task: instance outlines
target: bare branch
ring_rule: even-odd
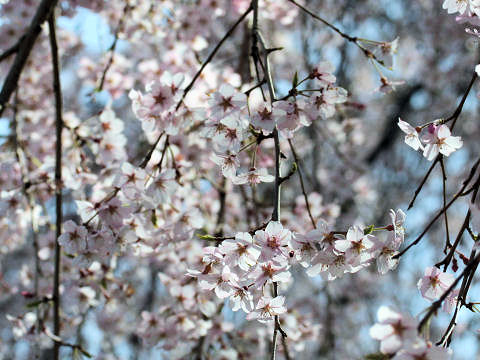
[[[55,98],[55,105],[56,119],[55,126],[56,130],[55,173],[55,187],[56,209],[56,232],[55,245],[54,268],[53,301],[54,325],[54,335],[60,337],[60,294],[59,290],[60,284],[60,273],[61,251],[58,239],[61,235],[63,215],[62,206],[62,133],[63,128],[62,107],[62,97],[60,79],[60,73],[55,25],[55,19],[53,11],[48,20],[49,30],[49,36],[52,56],[53,76],[53,87]],[[54,359],[59,360],[59,350],[61,343],[55,341],[54,346]]]
[[[0,92],[0,115],[2,114],[12,94],[16,89],[18,85],[18,81],[32,49],[35,43],[35,42],[41,31],[41,26],[48,18],[55,7],[58,0],[42,0],[35,14],[27,31],[19,43],[18,49],[16,52],[16,56]]]

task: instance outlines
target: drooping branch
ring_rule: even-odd
[[[475,174],[480,163],[480,158],[475,163],[473,167],[471,168],[470,173],[466,180],[463,183],[462,187],[453,197],[437,214],[430,222],[425,228],[419,236],[403,250],[392,258],[396,259],[399,258],[413,246],[419,243],[420,241],[433,225],[456,200],[465,195],[464,191],[465,191],[468,185],[473,178]],[[479,188],[480,184],[478,180],[474,185],[473,188]]]
[[[175,110],[178,111],[187,95],[192,88],[197,79],[199,78],[205,68],[212,60],[225,41],[231,36],[239,24],[243,22],[243,21],[253,9],[251,5],[240,17],[225,34],[212,51],[207,58],[202,64],[200,68],[196,73],[190,82],[183,91],[182,97],[177,104]],[[147,154],[139,167],[145,167],[148,163],[153,153],[163,134],[160,134],[154,143],[150,148]]]
[[[60,80],[60,69],[58,55],[58,48],[56,36],[55,21],[53,12],[48,19],[49,32],[49,36],[51,48],[53,72],[53,87],[55,99],[55,107],[56,119],[55,123],[56,133],[55,160],[55,182],[56,216],[56,231],[55,244],[54,267],[53,302],[54,326],[54,335],[60,337],[60,294],[59,290],[60,286],[61,256],[61,249],[58,240],[61,234],[63,213],[62,208],[62,140],[63,119],[62,116],[62,96]],[[58,360],[60,346],[64,344],[55,340],[54,345],[54,359]]]
[[[268,57],[273,51],[267,47],[258,26],[258,0],[253,0],[252,5],[254,12],[254,18],[252,30],[253,43],[253,47],[257,47],[257,43],[261,45],[263,56],[263,63],[261,63],[269,93],[271,106],[276,99],[274,86]],[[281,157],[279,134],[277,126],[273,130],[273,135],[275,150],[275,177],[273,195],[273,204],[272,221],[280,221],[280,199],[281,193],[280,189],[282,181],[282,177],[280,171],[280,155]],[[270,358],[272,360],[276,360],[276,353],[278,334],[280,332],[283,338],[282,344],[283,344],[285,353],[288,355],[289,353],[286,340],[287,335],[280,326],[280,320],[278,315],[274,315],[274,329],[272,339]],[[273,281],[273,297],[278,297],[278,284]],[[253,52],[252,55],[255,62],[260,61],[260,57]]]
[[[480,260],[480,254],[479,254],[471,258],[469,262],[462,272],[442,295],[442,296],[431,305],[428,311],[419,323],[418,327],[418,331],[421,332],[425,325],[432,315],[436,313],[444,301],[447,297],[455,288],[463,277],[470,273],[471,270],[477,265]]]
[[[443,203],[443,207],[446,207],[446,184],[447,178],[443,156],[440,160],[440,162],[442,173],[442,191]],[[445,225],[446,237],[446,242],[444,250],[444,253],[448,252],[447,251],[451,246],[450,238],[449,233],[448,217],[448,213],[445,209],[444,216]]]
[[[452,121],[450,128],[451,132],[453,130],[457,120],[459,117],[462,111],[467,98],[474,84],[478,77],[477,73],[474,72],[469,84],[466,89],[459,104],[451,116],[444,120],[443,123],[447,122]],[[412,208],[416,199],[423,187],[430,175],[433,169],[440,160],[443,155],[439,154],[435,159],[422,180],[420,184],[417,188],[414,194],[413,198],[409,204],[408,209]]]
[[[112,44],[109,49],[110,55],[109,59],[102,73],[99,84],[96,91],[102,91],[106,78],[107,73],[112,65],[114,61],[115,52],[116,48],[119,38],[119,33],[121,32],[124,25],[125,18],[130,8],[127,0],[127,4],[124,6],[123,13],[118,23],[114,33],[114,40]]]
[[[16,51],[16,56],[0,91],[0,115],[2,114],[12,94],[16,89],[18,85],[18,81],[32,49],[41,31],[41,26],[49,17],[55,7],[58,0],[42,0],[32,20],[28,29],[19,42],[18,48]]]

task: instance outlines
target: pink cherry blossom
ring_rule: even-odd
[[[420,359],[423,360],[449,360],[452,354],[451,350],[443,347],[436,346],[430,343],[419,339],[416,342],[408,344],[406,348],[399,351],[393,358],[393,360],[416,360]]]
[[[230,269],[226,264],[223,268],[221,273],[217,274],[209,274],[204,276],[200,276],[199,285],[201,289],[206,290],[214,290],[217,296],[222,299],[226,298],[230,296],[234,293],[236,287],[238,287],[238,276],[230,270]]]
[[[378,323],[370,328],[370,336],[374,339],[381,341],[380,348],[381,352],[385,354],[393,354],[399,350],[405,345],[415,339],[416,335],[416,321],[408,315],[402,314],[394,311],[388,307],[382,305],[377,312]]]
[[[316,68],[313,69],[310,75],[311,78],[315,78],[316,79],[320,82],[320,86],[325,87],[326,87],[335,83],[336,79],[336,77],[332,74],[334,70],[335,70],[333,65],[329,62],[328,61],[324,61],[320,63],[319,63]]]
[[[335,243],[335,248],[337,251],[345,253],[345,258],[348,264],[355,266],[366,264],[375,256],[375,237],[371,235],[365,235],[362,229],[357,226],[355,226],[348,229],[345,240],[337,240]]]
[[[425,276],[418,281],[417,286],[421,292],[422,296],[428,300],[433,301],[441,296],[450,286],[453,282],[455,278],[452,274],[445,273],[441,271],[435,267],[429,267],[425,269]]]
[[[242,109],[246,104],[246,96],[242,93],[237,92],[231,85],[227,84],[222,84],[220,87],[218,92],[213,93],[209,102],[210,106],[211,115],[217,119],[221,119],[238,111]]]
[[[259,247],[253,243],[253,237],[248,233],[237,233],[234,240],[229,239],[222,242],[218,249],[225,255],[225,263],[233,268],[238,265],[242,270],[247,271],[251,266],[255,265],[260,253]]]
[[[265,322],[273,320],[274,316],[284,314],[287,310],[285,306],[284,307],[285,297],[283,296],[278,296],[274,298],[268,297],[261,297],[258,302],[256,306],[254,311],[250,312],[247,316],[247,320],[256,319],[261,322]]]
[[[422,137],[422,140],[425,144],[423,155],[428,159],[426,160],[432,161],[439,153],[448,156],[455,151],[462,147],[463,143],[460,137],[452,136],[450,130],[447,125],[441,125],[437,126],[432,124],[428,128],[428,133]]]
[[[248,277],[254,280],[254,287],[259,288],[263,287],[267,281],[276,282],[288,282],[291,278],[291,274],[288,270],[288,266],[284,265],[276,266],[272,260],[268,262],[262,263],[257,265],[254,270],[249,273]]]
[[[271,221],[264,230],[257,230],[255,233],[255,240],[261,248],[260,261],[267,261],[275,258],[279,256],[282,257],[287,258],[289,251],[288,247],[291,239],[291,233],[288,229],[284,228],[279,221]]]
[[[58,239],[59,244],[64,248],[65,252],[72,255],[78,252],[83,251],[86,247],[87,238],[88,230],[83,226],[79,226],[71,220],[69,220],[63,224],[64,231]]]
[[[418,131],[416,129],[406,122],[399,118],[398,121],[398,125],[402,131],[406,134],[405,139],[405,143],[409,146],[413,148],[415,150],[422,149],[423,151],[423,144],[421,143]]]
[[[451,14],[457,12],[461,14],[465,13],[465,12],[469,6],[469,0],[444,0],[442,7],[447,10],[449,14]]]
[[[237,185],[246,184],[252,185],[256,185],[262,182],[273,182],[275,178],[271,175],[269,175],[267,169],[263,168],[258,169],[252,168],[251,170],[245,173],[242,173],[238,175],[233,179],[233,183]]]

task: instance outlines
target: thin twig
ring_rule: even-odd
[[[325,25],[333,30],[348,41],[352,42],[358,46],[363,50],[365,50],[356,42],[358,42],[358,38],[357,37],[353,37],[343,32],[335,26],[327,21],[306,8],[294,0],[287,0],[312,17],[317,20],[321,22]]]
[[[463,107],[470,92],[475,82],[478,77],[476,71],[474,71],[470,82],[465,91],[459,104],[453,114],[448,118],[444,121],[447,122],[453,120],[449,130],[453,130],[457,120],[463,109]]]
[[[253,9],[251,4],[249,7],[232,26],[225,34],[212,51],[207,58],[203,63],[201,67],[194,76],[190,82],[186,87],[183,92],[182,96],[175,109],[178,110],[189,91],[191,90],[195,82],[201,74],[206,66],[209,64],[223,44],[233,33],[238,25],[242,22]]]
[[[478,76],[476,72],[474,71],[473,75],[470,82],[465,91],[460,102],[455,110],[451,116],[444,120],[444,123],[453,120],[452,124],[450,126],[450,130],[452,131],[463,109],[463,107],[470,92]],[[431,173],[436,164],[439,162],[442,156],[440,153],[435,159],[420,184],[416,190],[413,198],[409,204],[408,210],[412,208],[417,197]]]
[[[419,243],[422,238],[436,221],[456,200],[462,196],[465,189],[475,174],[478,167],[480,163],[480,159],[478,159],[472,168],[468,177],[463,183],[462,187],[459,192],[455,195],[453,197],[447,205],[442,208],[439,212],[430,222],[419,236],[401,252],[392,258],[397,259],[400,257],[406,252],[413,246]],[[480,186],[480,184],[477,180],[478,185],[476,186]]]
[[[353,44],[358,47],[367,58],[375,61],[385,67],[384,61],[376,57],[374,53],[362,46],[359,41],[362,40],[357,37],[348,35],[348,34],[342,31],[334,25],[311,11],[294,0],[287,0],[315,19],[319,21],[334,31],[342,37]],[[372,61],[375,67],[381,75],[380,71],[377,67],[375,63]]]
[[[466,228],[467,228],[469,224],[470,214],[470,210],[469,210],[460,229],[454,242],[445,258],[440,262],[434,265],[439,268],[442,264],[444,267],[443,271],[446,272],[450,263],[461,240],[464,232]]]
[[[189,83],[184,90],[181,98],[175,107],[175,111],[178,111],[184,100],[186,96],[192,88],[197,79],[199,78],[205,67],[209,64],[225,41],[231,36],[236,28],[246,17],[252,10],[252,6],[250,6],[232,26],[225,34],[223,38],[219,42],[212,51]],[[140,167],[144,168],[149,161],[163,133],[158,136],[158,137],[154,143],[150,148],[147,154],[141,164]]]
[[[420,184],[415,191],[414,196],[408,206],[408,209],[406,210],[410,210],[413,206],[416,199],[423,187],[429,176],[442,155],[438,155],[428,170],[426,174],[423,178]]]
[[[311,212],[311,209],[307,194],[305,189],[304,182],[301,169],[300,162],[295,149],[293,145],[293,143],[290,138],[288,141],[293,155],[298,168],[298,173],[301,187],[303,196],[305,201],[308,214],[311,222],[315,230],[317,228],[316,225],[315,221]]]
[[[271,52],[267,47],[258,27],[258,0],[253,0],[252,5],[254,12],[254,21],[252,35],[254,39],[254,45],[258,41],[262,47],[264,64],[263,62],[264,77],[266,80],[269,92],[271,105],[275,100],[275,92],[268,57]],[[280,144],[278,128],[276,126],[273,130],[273,136],[275,147],[275,178],[273,196],[273,204],[272,221],[280,221],[280,190],[282,179],[280,171]],[[281,327],[280,323],[279,316],[275,314],[274,319],[274,329],[272,339],[271,355],[270,360],[276,360],[276,354],[278,331],[285,340],[287,335]],[[277,282],[273,282],[273,297],[278,297],[278,286]],[[286,353],[288,354],[288,349],[286,341],[284,343]],[[254,58],[255,61],[259,61],[259,57]]]
[[[448,295],[454,290],[460,280],[472,270],[478,263],[480,259],[480,254],[479,254],[472,258],[462,272],[442,295],[439,299],[434,302],[430,307],[429,310],[419,323],[418,327],[418,331],[421,332],[423,328],[426,323],[430,318],[439,308]]]
[[[114,60],[115,51],[119,37],[119,34],[123,27],[124,21],[130,7],[127,0],[127,4],[124,7],[122,16],[121,16],[117,26],[115,30],[114,36],[114,40],[112,44],[109,49],[110,55],[109,59],[102,73],[102,74],[97,91],[102,91],[106,77],[108,71],[112,65]]]
[[[446,183],[447,179],[444,162],[443,156],[440,160],[440,162],[442,173],[443,201],[443,206],[446,207]],[[446,242],[444,250],[444,253],[448,252],[447,251],[451,246],[450,238],[449,233],[448,218],[447,211],[445,211],[444,214],[445,225],[446,231]]]
[[[0,62],[6,59],[17,52],[19,50],[21,42],[23,41],[24,37],[23,35],[14,45],[7,49],[1,54],[0,55]]]

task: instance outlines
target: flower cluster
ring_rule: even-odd
[[[418,281],[417,286],[424,298],[432,302],[436,300],[451,286],[455,279],[452,274],[445,273],[434,267],[429,267],[425,269],[425,275]],[[458,289],[450,291],[443,305],[443,311],[450,313],[457,303],[457,297],[459,293]]]
[[[296,85],[285,99],[274,101],[271,106],[262,101],[257,101],[250,99],[247,107],[247,97],[244,93],[237,91],[231,84],[224,84],[220,86],[219,90],[212,93],[209,99],[209,107],[205,109],[207,118],[203,132],[203,136],[212,141],[215,152],[212,156],[212,161],[221,167],[222,173],[225,177],[230,179],[236,184],[248,184],[253,185],[263,182],[272,182],[274,177],[267,175],[267,169],[252,167],[247,171],[241,171],[242,160],[241,156],[243,151],[255,144],[259,145],[262,140],[270,137],[274,128],[278,128],[281,135],[286,138],[291,138],[293,133],[317,120],[331,118],[335,113],[335,106],[347,101],[347,93],[345,89],[335,86],[336,77],[332,74],[333,68],[329,62],[321,62],[309,75],[304,81],[309,80],[314,90],[299,90]],[[253,151],[259,152],[257,145]],[[301,94],[305,96],[295,96]]]
[[[381,306],[378,311],[378,323],[370,328],[370,336],[374,339],[380,341],[380,351],[384,354],[390,355],[392,359],[399,360],[413,360],[417,359],[434,360],[445,360],[449,359],[451,355],[451,351],[445,348],[436,346],[418,336],[417,331],[417,322],[410,315],[397,312],[386,306]]]
[[[396,267],[397,262],[391,258],[404,240],[403,224],[405,216],[401,210],[391,211],[392,224],[382,228],[390,233],[384,240],[370,234],[355,225],[349,228],[345,236],[333,232],[324,220],[320,220],[317,228],[305,234],[294,233],[284,228],[280,222],[270,221],[264,230],[258,230],[252,235],[247,232],[237,233],[234,239],[224,239],[218,247],[210,246],[204,248],[204,256],[200,267],[188,270],[190,275],[197,278],[201,289],[215,292],[220,299],[229,299],[234,312],[241,309],[248,314],[246,319],[270,320],[286,311],[284,296],[271,297],[266,289],[267,285],[275,283],[288,285],[291,279],[290,267],[297,262],[307,269],[307,275],[312,276],[320,274],[327,280],[333,280],[347,273],[355,273],[369,265],[376,259],[379,272],[383,274]]]
[[[402,131],[406,134],[404,142],[415,150],[423,150],[423,155],[427,160],[432,161],[440,154],[447,156],[454,152],[462,147],[463,143],[460,137],[451,135],[451,132],[447,125],[442,124],[442,120],[438,120],[432,123],[427,126],[427,132],[421,136],[419,135],[423,128],[415,128],[399,118],[398,125]]]

